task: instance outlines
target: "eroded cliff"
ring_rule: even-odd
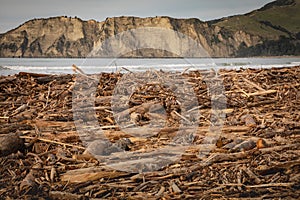
[[[137,29],[143,27],[159,27],[175,31],[190,37],[202,45],[211,57],[224,57],[278,55],[299,55],[300,39],[299,27],[296,22],[300,12],[294,13],[299,10],[300,0],[290,0],[286,3],[282,3],[282,0],[278,0],[273,3],[267,5],[263,8],[244,15],[235,16],[212,21],[208,22],[204,22],[194,18],[190,19],[176,19],[168,17],[150,17],[146,18],[132,17],[120,17],[108,18],[102,22],[98,22],[93,20],[85,21],[78,18],[60,17],[56,17],[45,19],[37,19],[31,20],[8,32],[0,35],[0,57],[87,57],[93,49],[107,38],[121,33],[128,30]],[[156,49],[140,49],[121,56],[127,56],[131,57],[138,56],[154,57],[177,56],[169,52]],[[280,13],[283,17],[275,19],[271,17],[276,13]],[[290,12],[290,23],[284,24],[281,20],[287,20]]]

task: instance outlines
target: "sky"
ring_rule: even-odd
[[[197,18],[204,21],[215,19],[238,14],[243,14],[259,8],[268,3],[273,1],[271,0],[0,0],[0,33],[3,33],[18,26],[27,21],[36,18],[45,18],[57,16],[67,16],[74,17],[76,16],[84,20],[94,19],[98,21],[103,21],[106,17],[125,16],[150,17],[161,16],[168,16],[176,18]]]

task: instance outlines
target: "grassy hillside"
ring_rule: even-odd
[[[241,30],[251,34],[260,36],[266,39],[277,39],[281,36],[296,38],[297,33],[299,38],[300,26],[300,0],[278,0],[268,4],[262,8],[249,13],[245,15],[239,15],[221,19],[215,21],[211,21],[211,23],[228,29],[234,31]]]

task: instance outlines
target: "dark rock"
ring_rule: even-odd
[[[0,156],[5,156],[9,155],[13,153],[16,153],[19,149],[20,151],[24,150],[25,145],[24,144],[24,140],[19,137],[18,135],[10,133],[11,134],[0,134]]]

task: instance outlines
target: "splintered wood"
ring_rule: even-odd
[[[4,199],[185,199],[237,198],[256,199],[298,199],[300,194],[300,67],[264,69],[219,70],[219,80],[212,79],[214,73],[207,71],[195,71],[182,74],[176,73],[172,74],[152,71],[137,76],[133,73],[104,73],[97,75],[88,75],[73,66],[78,75],[50,75],[26,73],[0,77],[0,196]],[[174,155],[179,155],[178,159],[172,160]],[[161,148],[166,151],[155,151]]]

